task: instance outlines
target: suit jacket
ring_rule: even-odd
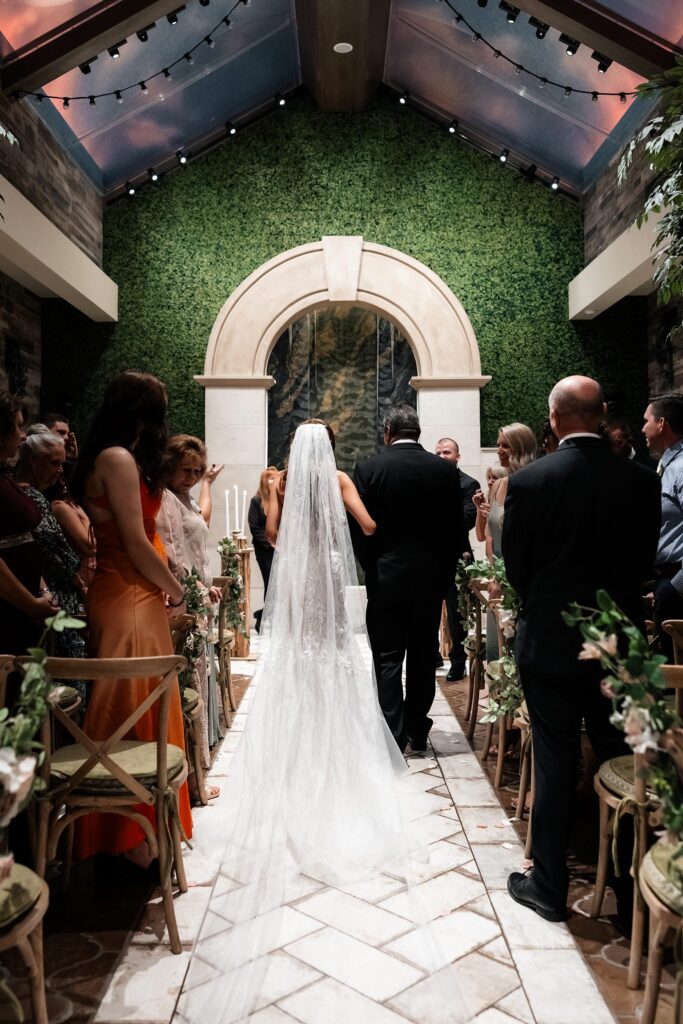
[[[477,509],[472,500],[473,495],[480,489],[480,485],[478,481],[462,471],[458,468],[458,474],[462,498],[463,510],[464,527],[466,535],[466,545],[462,552],[472,554],[472,550],[469,535],[470,531],[475,527]]]
[[[550,674],[570,674],[578,672],[577,656],[582,642],[578,631],[565,626],[560,614],[574,601],[594,608],[596,590],[604,588],[634,622],[643,625],[642,584],[650,576],[657,549],[661,514],[659,478],[638,464],[615,455],[600,439],[577,438],[564,441],[556,452],[519,471],[509,479],[503,525],[502,548],[508,578],[522,600],[522,610],[515,652],[519,663]]]
[[[352,531],[357,556],[365,571],[368,598],[379,597],[386,603],[443,597],[453,580],[457,562],[463,551],[466,538],[463,522],[463,508],[457,469],[453,464],[426,451],[417,443],[400,443],[388,447],[356,467],[353,479],[370,514],[377,524],[377,533],[372,537],[364,539],[357,528]]]

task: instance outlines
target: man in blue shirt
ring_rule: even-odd
[[[661,631],[661,623],[668,619],[683,619],[683,394],[671,393],[652,399],[645,412],[643,431],[650,453],[660,459],[657,471],[661,478],[662,521],[655,568],[654,601],[654,616],[662,652],[672,662],[673,650],[671,637]]]

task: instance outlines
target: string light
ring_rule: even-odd
[[[127,192],[130,196],[134,195],[136,190],[133,184],[129,181],[127,181],[125,185],[125,188]]]
[[[558,191],[559,189],[559,178],[558,176],[554,176],[551,183],[551,186],[550,186],[553,191]]]
[[[93,106],[97,105],[96,104],[95,98],[92,94],[89,98],[89,105]]]
[[[276,102],[278,106],[283,107],[285,106],[286,102],[286,101],[285,97],[278,93],[275,97]]]
[[[115,94],[115,96],[117,103],[122,104],[123,102],[123,97],[121,92],[117,90]]]
[[[191,53],[187,52],[184,56],[184,58],[189,65],[193,65],[194,63],[194,59]]]
[[[205,41],[209,48],[213,49],[215,47],[215,43],[213,39],[209,36],[208,35],[205,37]]]
[[[406,91],[399,96],[399,104],[404,105],[406,105],[408,101],[409,95]]]
[[[148,174],[150,181],[155,182],[159,180],[159,176],[157,172],[152,168],[148,168]]]
[[[139,83],[140,88],[143,94],[144,94],[148,93],[148,89],[146,83],[143,81]]]
[[[459,122],[457,120],[453,120],[448,127],[448,130],[450,134],[455,134],[457,131]]]
[[[179,164],[184,166],[187,162],[187,157],[181,149],[176,152],[176,158]]]
[[[499,155],[499,159],[501,163],[506,163],[508,159],[509,155],[509,149],[504,148]]]
[[[228,121],[225,126],[227,135],[234,136],[237,134],[237,130],[235,126]]]

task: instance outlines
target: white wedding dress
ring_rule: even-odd
[[[461,1024],[469,1019],[455,982],[423,917],[411,878],[412,866],[429,856],[409,827],[401,780],[408,779],[406,765],[379,709],[363,621],[353,612],[352,587],[357,585],[355,562],[332,449],[324,426],[306,423],[297,430],[290,453],[285,499],[262,625],[266,646],[253,679],[254,694],[243,734],[226,779],[233,810],[226,834],[215,836],[215,844],[227,844],[177,1009],[178,1018],[191,1024],[227,1024],[245,1020],[268,1000],[261,998],[273,954],[287,939],[289,905],[321,884],[342,887],[388,873],[405,881],[410,896],[411,920],[421,927],[421,941],[433,948],[433,972],[439,972],[449,1024]]]

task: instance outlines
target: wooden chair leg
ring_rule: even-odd
[[[172,855],[167,835],[167,812],[165,794],[161,794],[157,801],[157,836],[159,859],[160,882],[165,919],[168,930],[170,947],[173,953],[178,954],[182,951],[175,913],[171,880]],[[176,823],[171,822],[171,835]]]
[[[474,689],[473,685],[474,681],[473,677],[474,673],[473,666],[473,657],[468,657],[468,690],[465,714],[465,720],[469,725],[471,716],[473,712],[474,700]]]
[[[488,757],[490,749],[492,743],[494,723],[492,722],[487,723],[484,743],[480,757],[481,763],[485,762]]]
[[[232,718],[228,696],[227,679],[227,675],[229,670],[230,656],[228,648],[224,646],[219,650],[219,669],[218,676],[221,695],[221,701],[225,723],[227,728],[231,728]]]
[[[195,776],[195,781],[198,799],[203,806],[207,806],[208,798],[205,785],[204,768],[202,763],[201,744],[201,722],[199,714],[190,721],[189,734],[191,750]]]
[[[42,937],[42,919],[30,934],[18,941],[17,946],[28,973],[34,1024],[48,1024],[48,1020],[45,991]]]
[[[611,808],[604,800],[600,799],[599,804],[600,819],[599,824],[599,848],[597,869],[594,893],[590,914],[591,918],[599,918],[604,900],[611,848],[613,813]]]
[[[226,653],[226,680],[229,700],[230,708],[234,714],[237,710],[237,705],[234,693],[232,679],[231,662],[230,649]]]
[[[188,891],[188,885],[184,865],[182,850],[182,841],[180,832],[176,821],[172,819],[170,824],[173,848],[173,861],[177,884],[180,892],[184,893]]]
[[[498,728],[498,749],[494,784],[494,788],[498,789],[502,787],[507,740],[507,718],[503,716],[499,719]]]
[[[531,793],[529,817],[528,822],[527,835],[524,855],[527,860],[531,859],[533,854],[533,836],[532,838],[533,826],[534,800],[535,794],[535,771],[533,750],[530,757],[531,763],[530,773],[531,775]]]
[[[65,892],[69,885],[73,859],[74,834],[75,834],[74,824],[73,822],[65,829],[64,842],[64,856],[61,881],[62,889]]]
[[[667,943],[670,929],[668,925],[660,921],[653,922],[651,916],[650,939],[648,948],[646,980],[644,1001],[641,1010],[640,1024],[654,1024],[660,986],[662,969],[663,951]]]
[[[640,863],[633,863],[633,871],[634,897],[630,952],[627,984],[630,989],[636,989],[640,987],[646,916],[646,906],[638,882],[638,874],[640,870]],[[644,813],[639,813],[635,816],[634,829],[638,829],[638,849],[642,851],[641,860],[647,847],[647,821]]]
[[[520,820],[523,819],[526,811],[526,800],[529,789],[530,777],[530,750],[528,736],[527,732],[522,732],[520,744],[520,753],[521,763],[516,815]]]

